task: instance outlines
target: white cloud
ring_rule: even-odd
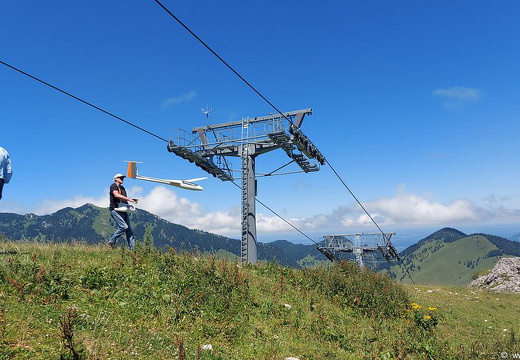
[[[29,210],[28,212],[40,215],[50,214],[55,212],[66,207],[76,208],[88,203],[101,207],[108,207],[108,191],[107,194],[104,194],[98,197],[91,197],[80,195],[78,195],[71,199],[64,199],[60,200],[52,199],[45,199],[40,203],[36,205],[34,209]]]
[[[179,197],[177,193],[163,186],[158,186],[153,188],[149,194],[141,198],[138,204],[138,206],[158,216],[173,222],[183,224],[178,220],[185,220],[196,216],[200,216],[201,212],[200,205],[191,202],[185,198]]]
[[[38,215],[50,214],[66,207],[76,208],[89,203],[99,207],[108,208],[109,204],[109,198],[108,189],[101,191],[99,196],[92,197],[86,196],[80,194],[70,199],[63,199],[59,200],[53,199],[46,199],[36,205],[34,209],[29,211]],[[135,197],[139,197],[143,190],[140,186],[135,186],[126,189],[129,196]]]
[[[205,215],[187,221],[185,226],[193,228],[199,229],[218,234],[230,236],[239,236],[241,229],[240,216],[239,207],[235,207],[227,211],[219,211],[205,214]]]
[[[412,225],[418,224],[422,225],[437,224],[472,221],[478,220],[482,215],[483,210],[477,207],[469,201],[461,199],[455,200],[448,204],[442,204],[438,202],[433,202],[414,194],[400,194],[391,198],[385,198],[367,203],[366,206],[371,209],[387,222],[396,223],[404,223]]]
[[[443,106],[451,108],[455,108],[460,107],[467,103],[471,102],[475,102],[479,100],[482,96],[481,91],[475,88],[464,87],[460,86],[456,86],[449,88],[444,88],[436,89],[432,92],[432,96],[441,98],[445,99]]]
[[[433,91],[433,95],[438,97],[442,97],[461,100],[465,100],[474,101],[479,99],[481,95],[480,91],[477,89],[458,86],[445,89],[437,89]]]
[[[401,187],[396,195],[363,202],[363,205],[381,228],[391,231],[410,227],[452,226],[475,223],[479,224],[488,222],[514,218],[519,216],[520,211],[507,208],[496,203],[479,206],[466,199],[457,199],[445,204],[434,200],[431,193],[425,197],[405,192]],[[235,206],[228,209],[210,212],[200,204],[178,195],[175,189],[164,186],[156,186],[147,194],[142,194],[142,188],[136,186],[126,190],[139,199],[138,207],[176,224],[180,224],[193,229],[198,229],[230,237],[239,238],[241,233],[240,206]],[[305,218],[295,218],[283,217],[293,226],[304,233],[327,233],[339,231],[367,231],[375,226],[370,218],[356,203],[346,206],[338,207],[329,213],[321,214],[310,214]],[[29,211],[40,215],[52,213],[65,207],[78,207],[88,203],[107,208],[109,195],[104,192],[98,197],[88,197],[79,195],[71,199],[59,200],[46,200]],[[257,232],[267,234],[297,232],[293,227],[276,215],[260,210],[257,214]]]
[[[280,232],[287,231],[292,229],[292,227],[279,217],[274,215],[270,216],[261,213],[257,213],[257,224],[256,222],[257,227],[257,231],[262,232]],[[293,221],[287,220],[292,224],[299,221],[293,220]]]
[[[446,204],[431,200],[432,194],[425,198],[418,195],[400,192],[395,196],[368,201],[363,204],[377,224],[384,227],[430,226],[434,225],[449,226],[455,224],[485,221],[499,215],[494,213],[489,209],[478,206],[468,200],[458,199]],[[157,187],[140,202],[142,208],[170,221],[189,227],[216,233],[227,236],[239,237],[241,231],[240,210],[238,206],[225,211],[205,212],[199,204],[191,202],[178,196],[174,191],[163,187]],[[291,231],[296,231],[293,226],[303,232],[354,230],[375,226],[369,216],[356,204],[340,207],[327,214],[311,214],[306,218],[292,218],[284,217],[285,221],[279,217],[269,213],[257,212],[257,231],[265,233],[281,233]]]
[[[356,204],[337,208],[326,214],[316,214],[304,219],[288,219],[292,224],[303,232],[329,231],[360,231],[375,227],[372,218],[380,227],[393,229],[398,228],[429,226],[450,226],[467,223],[484,222],[497,218],[506,213],[502,208],[500,212],[494,212],[490,209],[479,206],[467,200],[461,199],[454,200],[449,203],[445,204],[413,194],[401,193],[394,196],[365,202],[362,205],[368,210],[370,217]],[[268,227],[263,227],[264,221],[259,222],[258,230],[267,232],[286,231],[291,228],[281,221],[271,220]],[[264,219],[263,215],[257,215],[258,219]]]
[[[166,108],[172,105],[178,104],[192,100],[197,95],[195,91],[190,91],[190,92],[164,100],[161,107]]]
[[[223,235],[230,234],[235,234],[240,232],[240,214],[238,208],[233,208],[228,211],[205,212],[200,204],[192,202],[185,198],[181,197],[173,190],[163,186],[157,186],[147,195],[141,198],[139,203],[139,207],[173,223],[180,224],[190,228],[199,229]]]

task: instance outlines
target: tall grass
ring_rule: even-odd
[[[443,311],[417,307],[417,299],[411,297],[409,289],[397,285],[387,276],[360,269],[351,263],[301,270],[280,267],[275,264],[243,265],[212,257],[177,253],[172,249],[166,252],[138,246],[135,252],[81,244],[61,245],[2,241],[0,245],[0,359],[284,359],[291,356],[301,359],[322,359],[471,358],[474,354],[471,346],[480,353],[499,354],[493,338],[483,338],[476,342],[462,342],[458,348],[456,339],[443,337],[437,328],[450,326],[450,319],[443,316]],[[504,337],[501,346],[511,351],[515,349],[511,339]]]

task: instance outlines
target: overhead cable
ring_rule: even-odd
[[[257,198],[256,196],[254,200],[263,206],[267,209],[267,210],[271,212],[295,230],[315,244],[317,245],[319,244],[294,225],[280,215]],[[242,190],[242,187],[235,182],[236,181],[231,181],[235,186]]]
[[[242,81],[259,96],[292,125],[293,123],[291,119],[287,117],[270,101],[261,93],[237,71],[196,34],[164,5],[158,0],[154,0],[157,4],[194,37],[208,50],[216,57]],[[385,234],[378,224],[350,189],[342,178],[328,160],[325,159],[326,163],[329,165],[333,172],[359,205],[381,233],[384,237]],[[307,238],[316,243],[316,242],[309,237],[264,204],[258,200],[257,201],[261,204]],[[240,188],[234,181],[233,183]],[[411,277],[407,269],[406,269],[410,277]]]
[[[168,140],[147,130],[124,119],[91,103],[80,98],[45,81],[24,71],[1,60],[0,59],[0,63],[24,75],[45,85],[68,96],[85,104],[114,118],[121,121],[150,135],[163,141],[168,143]]]
[[[153,0],[183,27],[194,37],[207,49],[215,56],[229,69],[238,77],[250,88],[259,96],[266,102],[278,113],[292,124],[292,120],[284,115],[280,110],[261,93],[239,73],[226,61],[207,44],[176,16],[164,5],[158,0]]]
[[[287,117],[271,102],[263,95],[241,75],[207,44],[176,16],[164,5],[158,0],[153,0],[162,8],[204,46],[236,75],[249,87],[275,110],[292,124],[292,121]],[[346,184],[328,160],[325,160],[332,170],[337,177],[346,188],[363,210],[383,235],[385,234],[376,222]]]
[[[0,60],[0,64],[10,68],[57,91],[68,96],[110,116],[152,136],[169,144],[168,140],[156,134],[118,116],[79,97],[72,94],[18,68]],[[178,18],[158,0],[153,0],[162,8],[194,37],[215,56],[250,88],[267,103],[278,113],[292,124],[292,120],[284,115],[278,108],[261,93],[228,63]],[[383,231],[350,189],[327,159],[326,163],[330,166],[333,172],[367,215],[382,234],[384,235]],[[255,200],[281,219],[294,229],[311,241],[316,244],[315,241],[262,202],[259,199]],[[240,188],[234,181],[233,183]]]
[[[168,140],[128,121],[110,112],[103,109],[102,108],[84,100],[45,81],[1,60],[0,59],[0,63],[26,76],[43,84],[68,96],[87,105],[112,117],[121,121],[163,141],[168,142]],[[316,244],[316,242],[311,238],[276,212],[261,201],[257,199],[255,200],[282,220],[305,237],[310,240]],[[234,185],[241,189],[239,185],[233,182]]]
[[[337,177],[352,196],[358,204],[363,210],[366,214],[371,220],[381,233],[384,237],[386,235],[385,234],[370,214],[358,199],[354,194],[352,191],[337,172],[327,159],[325,159],[326,162]]]
[[[160,140],[168,143],[168,140],[126,120],[102,108],[82,99],[43,80],[24,71],[1,60],[0,63],[1,64],[47,86],[89,106],[108,115],[152,136]],[[318,243],[310,237],[264,203],[258,199],[255,200],[295,230],[312,242],[317,245]],[[367,214],[382,233],[384,234],[381,229],[352,192],[337,173],[328,161],[327,162],[333,171],[358,203]],[[407,268],[404,267],[413,283],[415,284]],[[236,186],[241,189],[241,187],[233,181],[232,183]]]

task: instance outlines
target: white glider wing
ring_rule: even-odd
[[[138,174],[137,166],[137,162],[133,161],[128,161],[127,177],[135,179],[165,184],[167,185],[174,186],[189,190],[199,191],[203,190],[202,186],[194,183],[201,180],[207,179],[206,177],[186,180],[179,180],[165,179],[155,178],[144,176]]]

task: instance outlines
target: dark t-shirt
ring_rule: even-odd
[[[120,185],[118,189],[117,184],[113,183],[110,187],[109,193],[110,197],[110,203],[109,207],[110,211],[114,210],[114,208],[117,208],[119,203],[122,203],[127,204],[126,200],[116,198],[113,194],[114,189],[115,190],[119,192],[119,193],[126,197],[127,195],[126,191],[123,185]]]

